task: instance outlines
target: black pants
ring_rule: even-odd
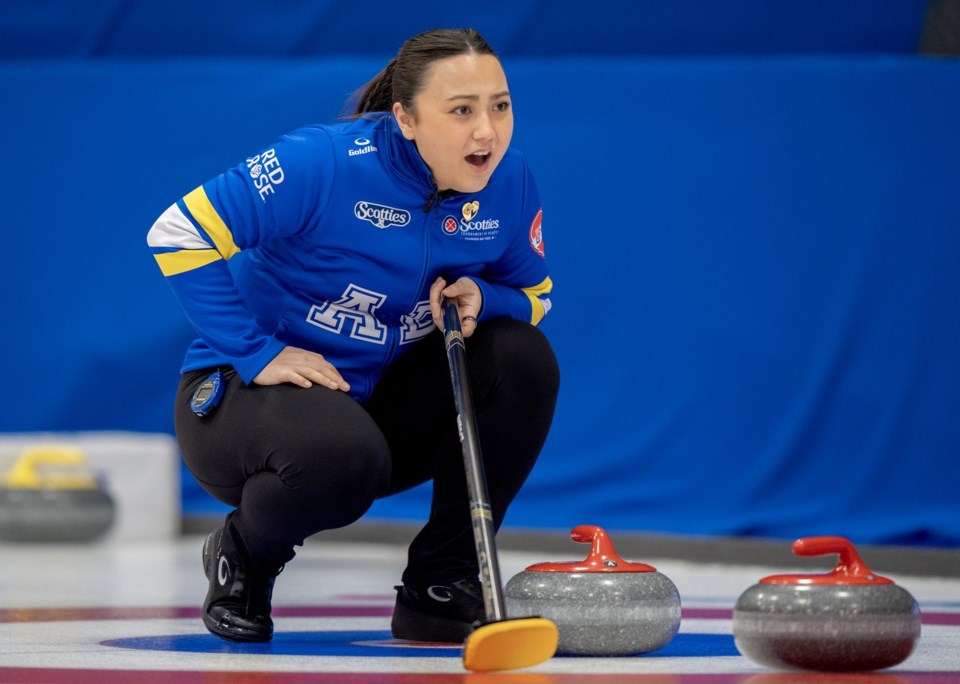
[[[192,414],[187,403],[198,385],[209,375],[210,369],[185,373],[180,381],[175,410],[176,433],[186,465],[207,493],[235,508],[227,518],[228,536],[256,570],[270,571],[291,560],[304,539],[320,531],[345,526],[359,519],[376,500],[433,479],[433,495],[429,519],[411,545],[403,581],[447,582],[475,575],[478,571],[450,378],[441,333],[434,332],[387,369],[369,401],[361,404],[341,392],[318,386],[306,389],[289,384],[273,386],[246,385],[231,369],[226,371],[225,395],[215,412],[201,419]],[[466,342],[467,362],[494,522],[499,529],[506,511],[532,469],[548,433],[558,393],[559,372],[553,352],[540,330],[528,324],[504,318],[483,323]]]

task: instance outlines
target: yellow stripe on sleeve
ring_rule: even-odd
[[[539,298],[540,295],[547,294],[552,291],[552,281],[548,276],[542,282],[535,286],[528,288],[522,288],[521,291],[531,300],[532,314],[531,323],[536,326],[542,320],[546,313],[546,310],[543,303]]]
[[[194,218],[212,239],[217,249],[225,259],[230,259],[241,250],[234,243],[231,232],[214,208],[203,187],[199,186],[184,197],[184,202]]]
[[[203,250],[183,250],[175,252],[162,253],[154,255],[157,262],[164,276],[172,276],[192,270],[213,262],[222,258],[221,254],[217,250],[211,249]]]

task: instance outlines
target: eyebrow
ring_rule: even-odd
[[[450,101],[460,99],[464,99],[474,101],[480,100],[480,95],[474,95],[458,94],[446,98],[447,101]],[[510,95],[509,91],[501,91],[491,96],[491,99],[498,99],[503,97],[507,97]]]

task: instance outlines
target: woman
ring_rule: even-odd
[[[199,337],[187,351],[175,405],[175,428],[185,463],[204,489],[234,509],[204,543],[203,558],[209,589],[203,605],[203,622],[214,635],[237,641],[269,641],[273,632],[270,601],[275,577],[308,535],[356,522],[375,500],[433,480],[430,518],[411,544],[391,627],[396,638],[427,641],[462,641],[484,615],[453,401],[441,333],[440,298],[455,299],[461,317],[490,497],[496,528],[530,471],[546,438],[556,402],[559,374],[550,345],[535,326],[549,309],[550,282],[544,260],[539,193],[521,155],[508,149],[514,127],[509,92],[501,64],[488,44],[473,30],[435,30],[410,38],[389,65],[362,90],[352,121],[300,129],[191,192],[165,211],[150,230],[148,243]]]

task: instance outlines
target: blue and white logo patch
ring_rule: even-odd
[[[364,221],[368,221],[378,228],[383,229],[394,226],[406,226],[411,221],[411,215],[409,211],[395,208],[370,202],[360,201],[354,206],[354,213],[357,218]]]

